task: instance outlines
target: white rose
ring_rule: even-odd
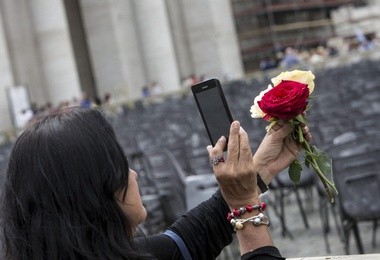
[[[315,76],[310,70],[308,71],[295,70],[288,72],[290,71],[283,72],[279,75],[276,77],[271,79],[272,82],[275,88],[282,80],[287,80],[299,82],[308,85],[309,92],[310,94],[313,92],[315,84],[314,82]]]
[[[253,118],[262,118],[266,115],[265,114],[260,108],[258,105],[258,101],[260,101],[264,95],[266,93],[273,88],[269,83],[267,90],[261,91],[259,95],[255,97],[254,102],[250,109],[252,119]]]

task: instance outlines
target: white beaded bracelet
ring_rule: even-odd
[[[232,219],[230,220],[230,224],[233,226],[235,231],[243,229],[244,225],[244,223],[248,222],[252,222],[254,226],[265,225],[269,226],[270,224],[269,220],[267,216],[261,212],[257,215],[250,217],[246,219]]]

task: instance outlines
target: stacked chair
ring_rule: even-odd
[[[380,82],[378,76],[380,67],[375,65],[371,62],[365,62],[347,67],[338,68],[331,72],[323,74],[318,85],[328,87],[328,82],[335,82],[332,90],[322,88],[315,98],[316,105],[313,109],[316,113],[313,118],[315,125],[317,141],[322,144],[323,148],[332,159],[333,171],[333,179],[339,191],[335,205],[324,202],[325,195],[322,187],[318,187],[321,208],[322,224],[327,249],[329,253],[329,245],[326,234],[330,231],[328,214],[325,210],[330,210],[334,218],[338,234],[344,242],[346,254],[349,252],[349,238],[352,230],[355,236],[359,254],[364,252],[360,237],[358,223],[365,220],[364,215],[369,219],[374,218],[376,214],[363,209],[362,216],[356,215],[351,211],[347,211],[347,202],[353,199],[349,196],[353,183],[365,191],[367,179],[352,179],[352,175],[356,176],[360,175],[365,176],[370,170],[375,176],[379,174],[378,165],[372,163],[378,160],[379,139],[380,117]],[[363,198],[362,205],[366,205],[366,196],[362,191],[358,190],[355,196]],[[340,224],[336,219],[337,215],[340,219]],[[335,213],[338,208],[339,215]],[[373,231],[376,232],[376,224]],[[366,156],[368,160],[363,160]],[[377,185],[374,181],[372,185]]]
[[[350,232],[353,231],[355,238],[358,252],[362,254],[364,253],[363,245],[360,237],[359,228],[359,222],[364,221],[373,221],[373,247],[376,243],[376,233],[378,221],[380,217],[380,166],[377,158],[380,156],[380,150],[370,151],[365,153],[357,154],[353,154],[337,159],[334,164],[335,176],[335,181],[339,192],[340,210],[345,241],[345,249],[347,254],[349,254],[350,242]]]
[[[353,232],[357,247],[357,252],[364,254],[363,244],[360,236],[359,227],[359,222],[369,221],[373,221],[373,234],[372,243],[374,247],[376,243],[376,233],[378,222],[380,218],[380,163],[378,158],[380,158],[380,134],[367,136],[360,136],[345,143],[339,144],[334,147],[334,153],[335,155],[333,160],[334,180],[339,191],[338,195],[341,223],[343,230],[343,235],[346,254],[350,254],[350,234]]]
[[[291,181],[288,175],[288,169],[286,169],[278,175],[271,183],[269,186],[274,195],[274,201],[270,201],[270,204],[274,211],[277,216],[280,220],[282,232],[283,237],[287,236],[292,239],[295,239],[291,232],[287,227],[286,222],[286,214],[285,210],[286,206],[286,201],[290,196],[294,195],[304,226],[307,230],[309,227],[309,222],[307,216],[307,212],[300,191],[303,190],[306,197],[308,201],[312,201],[313,198],[314,180],[312,173],[306,169],[301,173],[301,178],[299,183],[295,184]],[[309,203],[308,206],[313,205]],[[279,209],[277,208],[279,203]]]

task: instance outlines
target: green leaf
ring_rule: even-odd
[[[299,183],[301,176],[302,167],[298,160],[296,159],[290,164],[288,172],[289,176],[293,183],[297,184],[298,183]]]
[[[315,147],[313,147],[314,153],[314,155],[313,156],[317,163],[317,164],[322,172],[323,173],[326,175],[329,174],[331,174],[332,170],[331,160],[327,155],[326,153]]]
[[[305,160],[305,165],[309,168],[310,168],[310,164],[312,160],[312,158],[311,153],[310,155],[307,151],[306,153]]]

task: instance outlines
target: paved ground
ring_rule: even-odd
[[[331,231],[328,236],[331,252],[327,252],[321,224],[321,220],[318,209],[318,196],[314,191],[312,198],[302,193],[304,202],[306,202],[306,212],[310,227],[309,229],[305,229],[296,201],[295,196],[289,195],[286,200],[286,219],[287,227],[295,239],[288,238],[290,236],[283,237],[280,221],[269,204],[268,213],[271,221],[272,235],[274,241],[276,245],[280,250],[283,256],[290,258],[297,257],[327,256],[340,255],[345,255],[344,245],[338,235],[337,230],[330,211],[329,217],[331,220],[330,225]],[[378,227],[376,236],[377,240],[376,247],[372,247],[372,222],[370,223],[360,223],[359,228],[361,237],[364,247],[365,253],[369,254],[380,253],[380,227]],[[223,259],[238,259],[235,249],[233,250],[223,254],[218,258]],[[358,254],[355,241],[351,235],[350,244],[350,254],[354,255]],[[273,193],[268,195],[271,200],[274,198]]]

